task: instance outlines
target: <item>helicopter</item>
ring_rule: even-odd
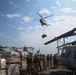
[[[52,16],[55,14],[52,14],[46,17],[42,17],[42,16],[39,12],[37,13],[41,18],[39,21],[43,27],[43,25],[49,26],[50,25],[46,23],[48,22],[44,19]]]
[[[45,24],[45,26],[49,26],[51,24],[47,24],[47,21],[44,19],[52,16],[54,15],[52,14],[46,17],[42,17],[42,16],[39,12],[37,13],[41,18],[40,17],[39,21],[43,27]],[[42,37],[43,38],[47,37],[47,35],[45,34],[43,34]],[[44,28],[43,31],[44,33]]]
[[[64,66],[66,66],[72,69],[76,69],[76,63],[75,65],[76,61],[76,45],[72,45],[70,46],[64,46],[62,49],[61,55],[60,55],[59,59],[60,63]]]

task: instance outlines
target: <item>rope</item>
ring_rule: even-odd
[[[44,26],[43,28],[43,35],[44,33]]]

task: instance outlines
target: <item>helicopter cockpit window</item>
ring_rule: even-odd
[[[65,56],[66,50],[67,49],[63,49],[61,54],[62,55],[60,56],[65,58],[66,54]]]
[[[71,57],[71,51],[68,51],[67,56],[67,58]]]
[[[76,49],[74,52],[74,59],[76,59]]]
[[[62,52],[61,57],[64,57],[65,59],[65,53],[63,53]]]
[[[66,49],[64,49],[63,48],[62,53],[66,53]]]

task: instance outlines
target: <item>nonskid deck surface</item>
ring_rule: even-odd
[[[48,67],[49,68],[45,71],[43,71],[39,72],[39,75],[73,75],[73,71],[66,68],[67,67],[59,66],[58,68]]]
[[[67,69],[66,67],[60,66],[57,68],[53,68],[53,66],[49,67],[47,67],[47,70],[41,71],[37,74],[40,75],[76,75],[76,74],[74,74],[72,70]],[[16,67],[14,72],[13,75],[20,75],[19,73],[18,68],[19,67]],[[5,75],[7,75],[3,73],[5,72],[3,70],[2,74],[0,71],[0,75]],[[23,71],[23,74],[20,74],[22,75],[26,75],[26,71]],[[11,75],[12,75],[10,72],[7,74]],[[9,71],[10,71],[10,70],[9,69]]]

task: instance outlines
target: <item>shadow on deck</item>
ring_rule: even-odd
[[[38,75],[72,75],[74,73],[72,72],[61,71],[57,71],[55,72],[48,72],[50,73],[46,72],[41,73]]]

